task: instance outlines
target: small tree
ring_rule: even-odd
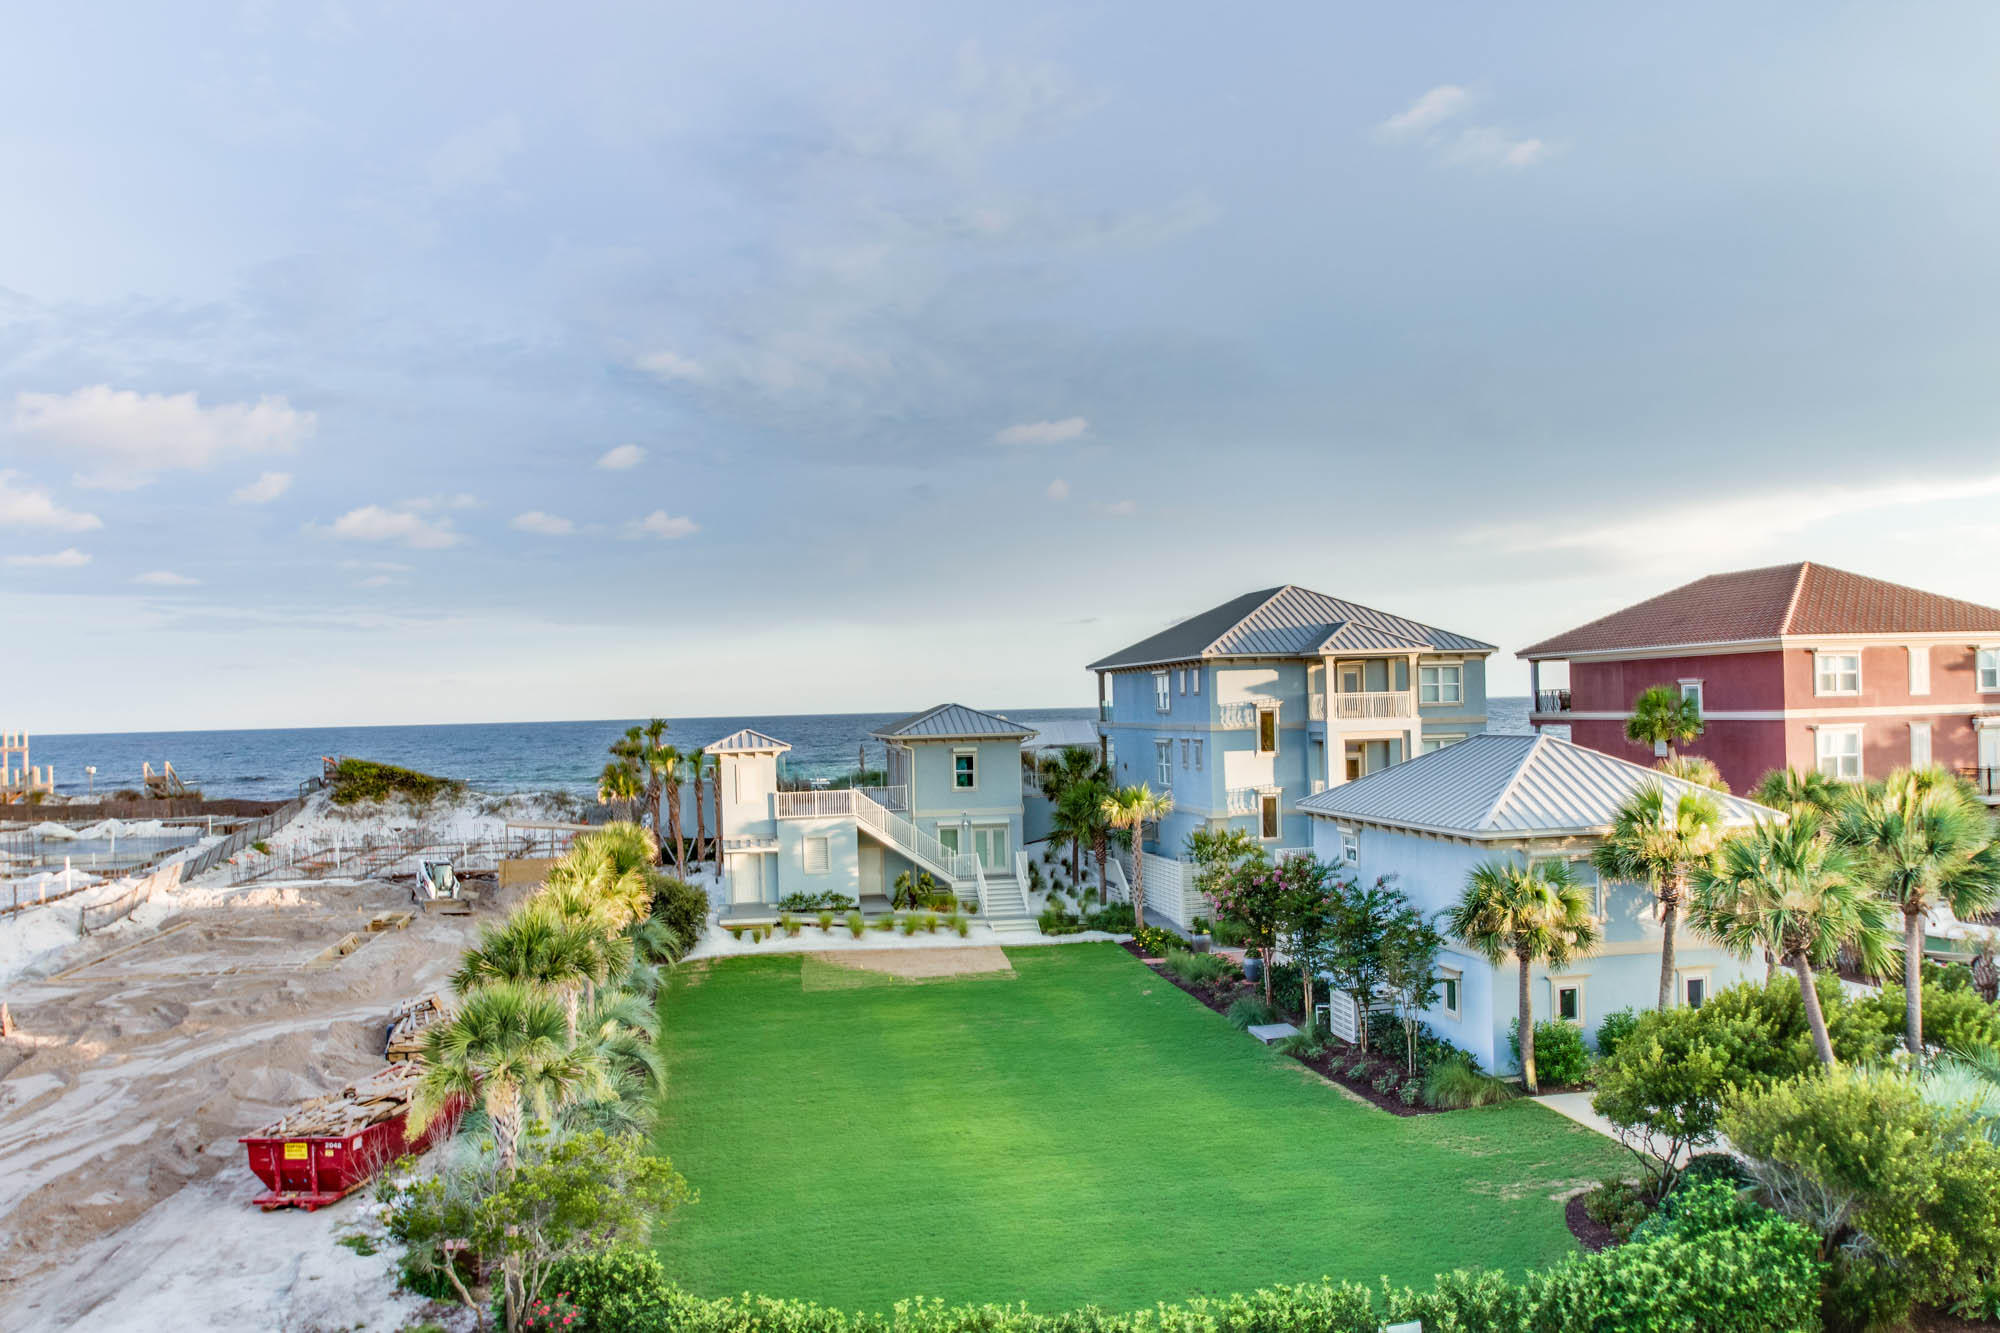
[[[1107,791],[1100,803],[1101,816],[1109,827],[1128,830],[1132,840],[1134,867],[1132,886],[1135,929],[1146,926],[1144,899],[1144,833],[1146,825],[1162,819],[1174,809],[1174,799],[1171,791],[1155,795],[1145,783]],[[1104,861],[1100,852],[1100,868]]]
[[[1287,857],[1277,868],[1279,907],[1279,941],[1301,973],[1303,1000],[1302,1019],[1309,1029],[1314,1025],[1314,978],[1327,966],[1344,882],[1332,869],[1308,854]]]
[[[1673,757],[1675,745],[1692,740],[1702,734],[1704,726],[1699,707],[1693,698],[1684,696],[1672,687],[1655,686],[1642,691],[1634,700],[1632,715],[1627,719],[1626,732],[1629,739],[1650,746],[1667,757]]]
[[[1684,1156],[1714,1143],[1719,1123],[1727,1098],[1759,1076],[1745,1061],[1760,1047],[1758,1026],[1746,1018],[1716,1009],[1679,1007],[1644,1013],[1613,1054],[1597,1064],[1592,1108],[1612,1124],[1624,1145],[1636,1155],[1654,1178],[1660,1193],[1671,1187]]]
[[[1265,1003],[1273,1003],[1272,959],[1282,926],[1286,885],[1259,848],[1256,856],[1239,862],[1205,889],[1219,915],[1242,927],[1246,945],[1259,951],[1264,960],[1263,979]]]
[[[1445,939],[1430,920],[1412,907],[1405,907],[1392,919],[1381,948],[1382,986],[1394,1005],[1406,1037],[1406,1067],[1413,1075],[1416,1071],[1417,1028],[1421,1025],[1420,1015],[1437,1002],[1440,984],[1436,961]]]
[[[1366,888],[1349,878],[1335,881],[1333,917],[1330,926],[1326,967],[1334,985],[1350,996],[1357,1009],[1358,1044],[1363,1051],[1369,1048],[1368,1015],[1386,980],[1385,958],[1390,937],[1409,908],[1408,900],[1382,877]]]

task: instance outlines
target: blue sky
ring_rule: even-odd
[[[43,731],[898,709],[951,698],[1002,708],[1089,702],[1089,659],[1245,589],[1294,581],[1497,641],[1496,691],[1526,687],[1513,648],[1703,572],[1803,557],[1998,603],[2000,180],[1993,171],[1995,11],[1984,7],[1683,6],[1653,15],[1580,7],[851,6],[405,6],[301,3],[27,9],[11,19],[0,79],[0,613],[10,666],[4,722]]]

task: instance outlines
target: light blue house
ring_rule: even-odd
[[[1679,793],[1691,784],[1546,734],[1486,734],[1304,799],[1299,806],[1312,825],[1310,845],[1321,861],[1345,867],[1365,884],[1385,875],[1425,914],[1441,913],[1457,902],[1474,867],[1490,859],[1526,863],[1563,859],[1593,890],[1603,942],[1594,953],[1554,972],[1538,966],[1531,973],[1531,996],[1537,1021],[1558,1018],[1577,1023],[1591,1039],[1604,1016],[1623,1007],[1647,1009],[1657,1004],[1662,936],[1656,899],[1646,885],[1600,881],[1587,858],[1609,830],[1619,803],[1648,783]],[[1510,1025],[1518,1014],[1518,966],[1510,957],[1497,966],[1455,940],[1439,958],[1445,980],[1440,1001],[1424,1017],[1435,1032],[1471,1052],[1493,1073],[1519,1072],[1510,1048]],[[1676,996],[1697,1007],[1713,991],[1762,972],[1695,936],[1683,923],[1676,935]],[[1779,816],[1776,812],[1735,796],[1713,793],[1732,828]]]
[[[839,894],[875,911],[887,908],[900,874],[926,874],[978,908],[982,920],[997,931],[1035,930],[1022,877],[1023,807],[1021,745],[1031,729],[961,705],[945,704],[900,720],[874,733],[888,748],[885,787],[780,791],[777,762],[790,745],[747,728],[703,747],[718,763],[721,791],[724,913],[738,917],[770,917],[790,895]]]
[[[1303,799],[1483,731],[1486,721],[1485,660],[1495,645],[1292,585],[1245,594],[1090,664],[1099,681],[1100,736],[1115,783],[1172,792],[1176,808],[1148,837],[1146,850],[1176,859],[1188,832],[1200,826],[1249,830],[1269,847],[1304,846],[1310,837],[1297,810]],[[1149,898],[1149,906],[1182,926],[1206,908],[1191,895]]]

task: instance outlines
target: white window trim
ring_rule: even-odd
[[[1203,740],[1198,738],[1193,741],[1193,765],[1196,771],[1201,771],[1203,767]]]
[[[1273,842],[1281,840],[1283,827],[1282,798],[1280,793],[1271,791],[1259,791],[1256,814],[1258,822],[1258,837],[1260,841]],[[1265,810],[1268,801],[1273,816],[1270,827],[1270,831],[1266,833]]]
[[[1339,831],[1341,839],[1341,856],[1343,864],[1357,864],[1359,849],[1359,829],[1340,825]]]
[[[1191,741],[1183,737],[1179,742],[1180,767],[1184,770],[1188,769],[1191,749]]]
[[[1862,691],[1862,654],[1860,648],[1815,650],[1813,658],[1814,692],[1816,697],[1857,697]],[[1852,657],[1855,663],[1854,670],[1855,685],[1853,689],[1822,689],[1823,670],[1821,662],[1828,657]]]
[[[2000,693],[2000,645],[1977,645],[1974,652],[1975,678],[1975,691],[1979,693]],[[1983,684],[1980,657],[1991,654],[1994,658],[1995,683],[1990,686]]]
[[[1188,685],[1187,678],[1189,673],[1186,668],[1178,668],[1176,672],[1178,691],[1184,697],[1188,692]]]
[[[1684,678],[1679,680],[1680,696],[1683,700],[1691,698],[1695,701],[1698,711],[1705,712],[1705,689],[1704,680],[1700,678]]]
[[[1435,735],[1429,734],[1423,735],[1420,740],[1420,753],[1430,753],[1468,739],[1466,733],[1444,733]]]
[[[1814,728],[1815,754],[1814,766],[1816,771],[1824,771],[1823,765],[1827,755],[1823,742],[1826,737],[1834,735],[1853,735],[1856,739],[1854,756],[1857,769],[1852,776],[1836,773],[1827,775],[1843,781],[1859,781],[1865,777],[1865,738],[1864,729],[1860,724],[1850,725],[1822,725]]]
[[[802,844],[801,857],[802,872],[808,875],[823,875],[831,873],[831,839],[826,835],[804,837]],[[820,865],[818,869],[813,869],[813,850],[817,843]]]
[[[1691,982],[1699,981],[1703,987],[1703,1004],[1714,996],[1714,988],[1711,969],[1699,968],[1680,972],[1678,986],[1678,1002],[1684,1006],[1689,1005],[1689,986]]]
[[[1930,645],[1910,645],[1908,649],[1909,681],[1909,692],[1913,697],[1929,695],[1931,691]]]
[[[1464,700],[1464,664],[1460,662],[1419,663],[1417,680],[1418,706],[1462,705]],[[1424,699],[1424,675],[1427,671],[1436,673],[1432,686],[1436,690],[1437,698]],[[1446,686],[1446,672],[1450,672],[1451,688],[1447,695]]]
[[[1551,1020],[1571,1022],[1580,1028],[1588,1026],[1587,978],[1579,976],[1551,977]],[[1561,1012],[1561,991],[1573,988],[1577,997],[1577,1013],[1574,1019],[1563,1019]]]
[[[1260,755],[1276,755],[1279,751],[1281,726],[1279,708],[1261,706],[1256,709],[1256,753]],[[1268,750],[1263,747],[1264,727],[1263,719],[1267,714],[1273,719],[1271,729],[1272,745]]]
[[[1202,668],[1198,666],[1189,670],[1189,674],[1192,678],[1192,693],[1198,697],[1202,692],[1201,685]]]
[[[1933,765],[1932,724],[1927,721],[1909,723],[1910,739],[1910,767],[1915,768],[1925,768]],[[1918,737],[1922,738],[1923,757],[1919,761],[1918,752]]]
[[[1170,788],[1172,783],[1172,765],[1173,743],[1171,739],[1155,741],[1156,755],[1156,777],[1163,788]]]
[[[979,772],[978,753],[976,747],[960,747],[952,751],[951,790],[956,792],[977,791],[979,787]],[[972,758],[971,775],[973,781],[968,785],[960,785],[958,781],[958,761],[961,756]]]
[[[1171,693],[1168,671],[1153,672],[1155,692],[1156,712],[1165,714],[1171,711]]]
[[[1440,988],[1439,1009],[1446,1017],[1455,1021],[1463,1018],[1464,981],[1462,971],[1456,968],[1440,967],[1438,971],[1440,979]],[[1458,1004],[1454,1005],[1447,1003],[1445,982],[1450,982],[1456,987],[1458,994]]]

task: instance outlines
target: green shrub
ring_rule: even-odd
[[[1397,1095],[1402,1104],[1409,1106],[1416,1106],[1422,1101],[1424,1090],[1423,1082],[1416,1078],[1412,1078],[1403,1083]]]
[[[1609,1013],[1600,1021],[1595,1039],[1597,1052],[1601,1059],[1609,1059],[1615,1055],[1619,1045],[1637,1026],[1639,1019],[1637,1011],[1629,1006]]]
[[[1422,1077],[1433,1065],[1445,1060],[1475,1061],[1471,1053],[1436,1035],[1426,1024],[1417,1023],[1415,1035],[1415,1053],[1416,1073]],[[1401,1020],[1394,1013],[1379,1012],[1369,1015],[1369,1045],[1372,1050],[1387,1057],[1402,1058],[1407,1050],[1406,1036]]]
[[[778,904],[782,911],[804,914],[820,911],[839,913],[853,909],[859,905],[852,897],[831,891],[821,891],[812,893],[798,892],[784,896]]]
[[[1239,1029],[1281,1022],[1274,1007],[1266,1003],[1260,994],[1241,996],[1231,1004],[1226,1012],[1227,1020]]]
[[[799,933],[800,927],[798,923],[791,913],[785,912],[780,915],[778,924],[788,936],[795,936]]]
[[[822,932],[830,932],[834,924],[835,914],[829,910],[822,910],[817,915],[817,923]]]
[[[1579,1026],[1561,1019],[1536,1021],[1533,1028],[1537,1085],[1544,1088],[1582,1085],[1589,1079],[1591,1063],[1590,1054]],[[1510,1047],[1518,1063],[1520,1057],[1519,1022],[1517,1018],[1510,1027]]]
[[[1922,1035],[1925,1045],[1934,1049],[1963,1051],[1987,1047],[2000,1047],[2000,1008],[1988,1003],[1968,986],[1950,988],[1928,979],[1922,987]],[[1906,995],[1901,985],[1884,987],[1855,1006],[1878,1017],[1888,1031],[1900,1035],[1905,1021]],[[1935,970],[1941,979],[1944,969]]]
[[[1115,903],[1103,907],[1085,917],[1083,924],[1086,929],[1115,934],[1132,934],[1135,928],[1135,920],[1131,904]]]
[[[1468,1058],[1461,1060],[1443,1060],[1432,1066],[1423,1076],[1423,1098],[1428,1105],[1445,1109],[1458,1109],[1490,1105],[1508,1100],[1517,1095],[1516,1090],[1506,1082],[1482,1072]]]
[[[970,922],[964,913],[955,911],[947,919],[948,926],[961,938],[969,937]]]
[[[728,928],[733,940],[741,941],[745,928],[739,925],[733,925]]]
[[[1143,954],[1150,957],[1164,957],[1171,952],[1185,949],[1185,943],[1180,936],[1173,931],[1158,927],[1146,926],[1137,928],[1133,931],[1135,942]]]
[[[864,918],[858,911],[852,911],[846,914],[845,923],[852,936],[858,938],[862,935],[866,925]]]
[[[1212,953],[1198,954],[1176,949],[1166,954],[1163,963],[1165,969],[1190,985],[1211,985],[1239,973],[1237,966],[1228,956]]]
[[[900,925],[901,933],[906,937],[913,937],[921,925],[921,919],[915,912],[902,917]]]
[[[898,920],[894,915],[886,915],[875,920],[872,924],[872,928],[878,931],[886,933],[892,932],[897,928]]]
[[[685,1300],[669,1280],[657,1254],[645,1249],[618,1247],[559,1262],[553,1267],[545,1289],[567,1292],[570,1300],[584,1312],[579,1325],[584,1333],[665,1333],[673,1327],[674,1308]]]
[[[653,918],[666,926],[680,942],[682,952],[697,943],[705,931],[710,911],[709,899],[703,890],[674,877],[654,874],[650,881],[653,897],[650,911]]]
[[[923,918],[923,927],[927,933],[936,934],[940,923],[940,916],[935,912],[927,912]]]
[[[1623,1179],[1606,1178],[1585,1195],[1585,1211],[1592,1220],[1609,1229],[1618,1241],[1623,1242],[1630,1239],[1635,1230],[1652,1212],[1652,1192]]]
[[[1735,1029],[1745,1045],[1740,1058],[1753,1075],[1780,1079],[1815,1070],[1819,1067],[1796,976],[1782,971],[1768,983],[1744,982],[1717,992],[1697,1011],[1704,1020]],[[1837,977],[1827,970],[1816,977],[1816,988],[1837,1060],[1845,1064],[1871,1064],[1888,1056],[1897,1046],[1902,1027],[1902,1011],[1899,1003],[1890,1019],[1880,1007],[1855,1003],[1848,998]]]
[[[1053,898],[1038,916],[1037,923],[1042,934],[1050,936],[1061,936],[1080,933],[1083,928],[1080,918],[1070,913],[1060,905],[1058,900]]]
[[[1372,1081],[1371,1086],[1376,1093],[1386,1095],[1392,1093],[1400,1083],[1403,1077],[1402,1071],[1391,1068],[1381,1071]]]
[[[1273,1048],[1280,1053],[1301,1060],[1317,1059],[1327,1049],[1323,1035],[1313,1031],[1300,1031],[1283,1038],[1275,1043]]]
[[[442,778],[405,768],[358,759],[346,758],[339,761],[329,775],[330,799],[334,805],[347,806],[362,802],[380,802],[396,795],[418,804],[426,804],[442,796],[459,794],[466,785],[458,780]]]

